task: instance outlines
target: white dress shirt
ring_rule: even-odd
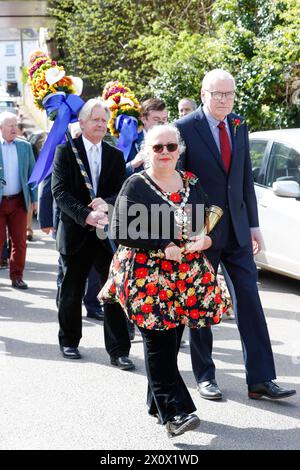
[[[0,139],[2,154],[3,164],[3,168],[4,180],[6,181],[6,185],[3,185],[3,196],[9,196],[14,195],[20,193],[22,189],[19,171],[19,164],[17,150],[15,142],[9,143],[2,138]]]
[[[95,195],[97,192],[98,183],[101,171],[102,161],[102,141],[96,144],[94,144],[82,135],[84,146],[86,151],[90,169],[92,178],[92,183]]]

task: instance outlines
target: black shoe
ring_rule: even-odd
[[[133,362],[126,356],[120,356],[122,357],[114,358],[111,357],[111,364],[116,366],[122,370],[130,370],[135,369],[135,366]]]
[[[12,281],[12,287],[19,289],[26,290],[24,289],[28,289],[28,285],[21,279],[17,279]]]
[[[70,359],[81,359],[82,356],[81,355],[77,347],[60,346],[60,348],[62,352],[63,357]]]
[[[292,389],[288,390],[289,389],[284,389],[280,387],[275,383],[271,381],[267,381],[262,383],[249,385],[248,388],[248,394],[249,398],[254,399],[258,399],[262,397],[266,397],[274,400],[286,398],[292,396],[296,394],[296,390]]]
[[[186,431],[190,431],[196,429],[200,424],[200,420],[197,415],[191,414],[181,413],[183,414],[177,415],[170,420],[166,424],[166,428],[168,433],[168,437],[172,437],[180,435],[186,432]]]
[[[218,400],[222,399],[222,393],[219,388],[216,381],[214,379],[210,380],[198,383],[197,386],[200,396],[205,399],[212,400]]]
[[[98,310],[96,311],[88,311],[87,316],[87,318],[90,318],[95,319],[99,321],[103,321],[104,319],[104,314],[102,310]]]

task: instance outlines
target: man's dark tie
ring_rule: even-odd
[[[222,159],[227,173],[229,172],[230,165],[231,159],[231,147],[229,137],[226,130],[226,126],[224,122],[222,120],[218,125],[219,130],[220,150]]]

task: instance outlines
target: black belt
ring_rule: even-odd
[[[21,196],[22,194],[22,192],[20,192],[20,193],[12,195],[6,196],[2,196],[2,199],[6,199],[8,200],[16,198]]]

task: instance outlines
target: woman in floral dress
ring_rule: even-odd
[[[178,370],[177,357],[184,326],[192,328],[209,327],[220,322],[222,309],[222,300],[213,269],[203,252],[218,241],[217,227],[209,236],[199,236],[204,222],[204,210],[207,206],[206,197],[195,176],[187,172],[182,173],[175,170],[180,153],[184,150],[177,128],[169,124],[155,127],[146,134],[143,151],[149,164],[148,169],[127,179],[122,188],[116,203],[111,227],[112,237],[120,244],[112,262],[109,278],[99,297],[108,301],[119,301],[129,318],[139,329],[143,338],[148,385],[147,401],[149,414],[159,417],[161,423],[166,425],[169,436],[175,436],[198,427],[200,420],[193,412],[197,410]]]

